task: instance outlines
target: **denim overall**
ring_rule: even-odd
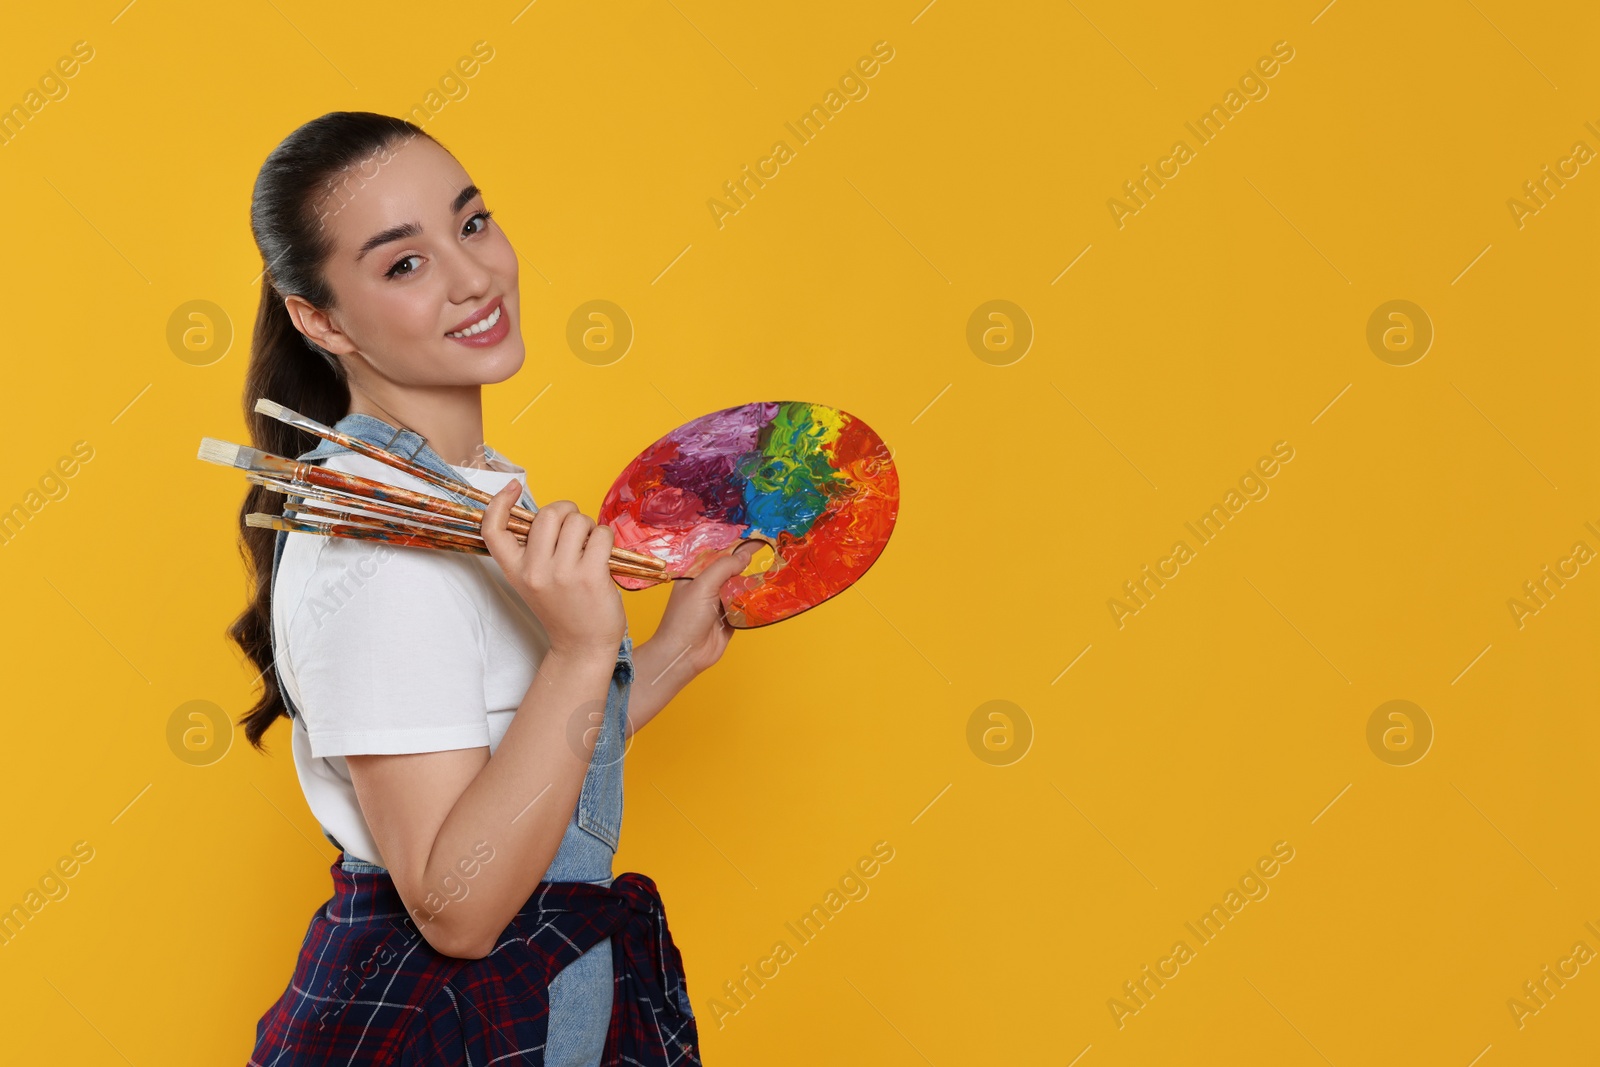
[[[599,734],[577,805],[543,881],[580,881],[610,885],[612,858],[619,842],[623,803],[623,763],[627,701],[634,673],[632,636],[625,632],[616,660]],[[550,984],[550,1026],[544,1061],[551,1067],[578,1067],[599,1062],[611,1013],[612,947],[608,937],[559,972]],[[436,472],[459,480],[460,476],[414,431],[398,428],[365,413],[349,413],[335,423],[335,430],[378,446]],[[326,439],[296,459],[313,462],[354,451]],[[342,870],[384,873],[385,867],[345,854]],[[288,534],[281,530],[275,539],[273,577]],[[299,715],[279,677],[279,690],[290,716]],[[538,506],[525,486],[520,506],[536,512]],[[443,490],[453,500],[479,507],[477,501]],[[276,673],[275,627],[269,627],[273,644],[273,665]],[[343,846],[324,829],[324,836],[343,852]],[[485,457],[493,461],[498,454],[484,445]]]

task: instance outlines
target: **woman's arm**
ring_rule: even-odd
[[[598,732],[587,729],[593,707],[604,707],[626,623],[619,592],[608,572],[613,533],[580,513],[571,501],[557,501],[537,511],[523,546],[505,526],[519,485],[514,479],[490,500],[480,529],[496,563],[545,628],[550,647],[494,755],[486,747],[412,754],[346,756],[360,807],[398,890],[424,937],[443,954],[469,958],[485,956],[549,868],[579,797]]]
[[[431,945],[446,955],[476,959],[488,953],[550,866],[579,798],[598,732],[587,727],[608,694],[624,622],[607,622],[610,607],[622,620],[620,601],[606,564],[613,538],[564,500],[540,509],[521,554],[503,526],[511,497],[490,504],[483,525],[498,563],[544,624],[552,645],[493,756],[486,747],[400,755],[346,756],[358,802],[406,907]],[[635,649],[635,684],[630,690],[628,730],[639,729],[691,680],[719,659],[731,636],[718,596],[722,583],[743,569],[760,545],[751,542],[716,561],[697,578],[677,581],[655,637]],[[577,593],[564,599],[557,590],[555,570],[562,563],[572,570],[565,578]],[[579,568],[587,568],[587,587],[574,582]]]
[[[690,662],[687,653],[690,646],[680,641],[676,649],[669,647],[671,640],[658,632],[652,638],[634,649],[634,681],[630,687],[627,716],[629,734],[636,732],[655,717],[698,673]]]
[[[553,651],[546,656],[492,758],[487,747],[413,754],[348,756],[347,762],[360,806],[407,909],[430,944],[445,955],[477,959],[488,952],[550,866],[577,803],[598,731],[571,728],[571,723],[608,694],[616,653],[568,657]]]
[[[630,688],[627,723],[630,736],[654,718],[688,683],[719,660],[735,630],[727,624],[720,598],[721,587],[728,579],[742,572],[762,545],[755,541],[744,541],[704,569],[696,578],[675,580],[661,622],[652,638],[634,648],[634,681]]]

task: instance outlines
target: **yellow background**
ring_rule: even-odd
[[[479,39],[495,56],[428,124],[481,184],[521,256],[526,367],[485,394],[489,442],[529,467],[537,499],[573,498],[590,514],[628,458],[686,418],[749,400],[806,399],[859,414],[894,447],[904,492],[897,534],[859,586],[786,625],[746,633],[632,747],[620,871],[645,871],[662,887],[711,1064],[1566,1064],[1592,1061],[1600,1027],[1600,963],[1591,962],[1519,1030],[1506,1002],[1600,926],[1594,652],[1600,579],[1592,562],[1519,630],[1506,602],[1581,539],[1597,550],[1594,297],[1600,178],[1592,162],[1520,229],[1505,203],[1600,124],[1593,6],[1469,2],[1191,5],[742,3],[186,4],[111,1],[10,11],[0,46],[0,104],[18,100],[79,39],[96,54],[0,154],[8,330],[0,506],[10,508],[80,439],[95,455],[1,552],[7,717],[0,906],[10,907],[79,839],[96,855],[0,954],[0,1061],[105,1064],[239,1063],[288,974],[334,855],[304,805],[280,722],[267,759],[242,740],[211,766],[188,766],[167,748],[167,719],[190,699],[244,712],[252,674],[223,634],[246,595],[233,527],[244,481],[193,458],[202,435],[243,441],[240,395],[261,267],[247,227],[248,193],[262,158],[294,126],[330,109],[408,112]],[[1106,604],[1281,439],[1296,450],[1269,488],[1119,630]],[[896,850],[869,888],[720,1028],[710,1002],[880,840]],[[1107,1005],[1280,840],[1296,854],[1226,929],[1120,1029]],[[1282,39],[1295,58],[1121,230],[1106,205]],[[624,359],[596,367],[567,350],[566,318],[592,298],[618,303],[637,331]],[[1368,315],[1395,298],[1422,306],[1437,334],[1420,363],[1392,367],[1367,348]],[[1393,767],[1367,747],[1368,716],[1393,698],[1424,708],[1436,736],[1421,762]],[[1021,306],[1036,334],[1022,360],[995,367],[967,346],[968,317],[993,298]],[[233,347],[207,367],[180,361],[165,339],[173,309],[201,298],[226,310]],[[1034,736],[1021,760],[996,767],[968,747],[968,719],[991,699],[1020,706]],[[784,131],[880,40],[895,54],[810,145]],[[720,230],[705,202],[782,138],[796,157]],[[636,640],[646,639],[666,598],[627,593]]]

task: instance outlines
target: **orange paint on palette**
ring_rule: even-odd
[[[730,625],[751,629],[789,618],[833,597],[860,578],[881,554],[893,530],[899,505],[899,478],[886,444],[860,419],[837,408],[805,402],[757,402],[714,412],[678,427],[649,446],[617,477],[596,517],[615,531],[615,544],[667,560],[669,578],[692,577],[743,539],[759,539],[772,546],[776,558],[764,573],[731,577],[720,590]],[[615,580],[625,589],[646,588],[654,583],[616,575]]]

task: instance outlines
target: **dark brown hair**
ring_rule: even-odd
[[[253,447],[290,458],[318,443],[318,437],[254,412],[255,400],[264,396],[329,426],[348,413],[351,397],[343,368],[336,357],[297,331],[284,300],[297,295],[323,311],[336,306],[323,270],[333,244],[325,223],[372,175],[367,169],[386,160],[393,145],[427,133],[405,119],[367,112],[330,112],[297,128],[270,153],[256,177],[251,204],[251,228],[265,267],[243,395],[243,408]],[[228,635],[260,671],[263,688],[257,703],[239,720],[251,745],[264,752],[263,736],[278,717],[288,715],[274,668],[271,640],[271,573],[276,531],[244,526],[244,516],[252,511],[279,512],[279,493],[252,485],[240,509],[241,552],[254,583],[252,600],[229,628]]]

